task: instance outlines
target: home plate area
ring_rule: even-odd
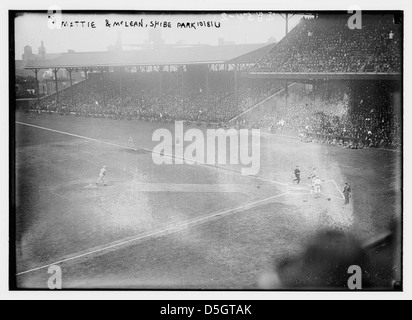
[[[344,198],[337,185],[334,180],[327,180],[322,182],[321,189],[321,195],[322,195],[330,200],[330,198],[339,199],[344,199]],[[288,193],[293,194],[314,194],[314,191],[312,185],[308,183],[304,183],[298,184],[288,185],[287,190]]]

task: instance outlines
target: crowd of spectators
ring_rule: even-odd
[[[107,80],[103,82],[100,78],[96,77],[59,92],[59,112],[88,117],[100,117],[116,119],[142,119],[152,121],[172,121],[181,120],[199,122],[215,123],[223,127],[231,126],[268,129],[271,133],[290,132],[298,134],[303,141],[324,143],[352,148],[377,147],[398,147],[401,143],[401,123],[400,102],[398,102],[398,112],[395,111],[393,93],[395,89],[383,81],[358,81],[355,86],[349,86],[342,89],[337,86],[320,86],[316,91],[316,96],[305,91],[289,94],[287,106],[283,97],[272,99],[277,106],[267,114],[253,121],[248,120],[247,114],[238,118],[233,123],[229,121],[259,102],[271,96],[282,88],[282,82],[269,82],[261,81],[253,83],[245,81],[239,84],[238,94],[235,96],[234,90],[221,85],[212,85],[208,92],[175,86],[167,86],[161,90],[155,86],[139,81],[126,81],[122,90],[123,103],[121,97],[118,82]],[[56,112],[55,94],[41,100],[41,105],[34,108]],[[358,92],[352,92],[356,87]]]
[[[107,79],[103,82],[101,77],[97,76],[59,92],[59,113],[74,113],[79,116],[94,117],[107,117],[117,119],[141,119],[171,121],[180,120],[221,123],[227,122],[231,119],[277,91],[283,86],[278,83],[257,81],[253,83],[246,79],[240,82],[236,95],[233,85],[233,81],[228,80],[227,84],[213,82],[208,90],[201,87],[191,88],[186,85],[179,85],[179,81],[166,81],[160,89],[156,75],[149,76],[145,80],[132,76],[123,81],[121,93],[118,81]],[[35,108],[51,111],[57,111],[55,94],[41,100],[41,105]]]
[[[373,82],[359,81],[356,95],[352,93],[349,87],[347,93],[338,92],[326,98],[319,91],[319,98],[302,92],[293,94],[288,97],[288,106],[283,99],[276,100],[276,109],[257,120],[250,122],[246,118],[237,120],[239,125],[245,125],[251,128],[265,128],[273,133],[292,132],[299,134],[303,142],[315,142],[341,146],[354,149],[372,147],[384,147],[395,148],[401,146],[401,120],[400,103],[396,103],[386,83],[377,81]],[[317,90],[322,91],[322,87]]]
[[[278,44],[253,67],[252,71],[292,72],[401,72],[402,32],[402,25],[393,23],[393,15],[372,15],[362,14],[362,27],[358,29],[351,29],[348,23],[350,15],[332,15],[323,14],[311,19],[303,18],[296,27],[291,30]]]

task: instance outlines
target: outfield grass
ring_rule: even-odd
[[[85,118],[71,116],[41,115],[17,113],[16,120],[26,123],[83,136],[116,145],[106,144],[32,127],[16,124],[16,176],[17,180],[16,243],[17,272],[22,272],[68,258],[76,258],[61,264],[64,288],[119,288],[255,289],[257,277],[278,258],[295,253],[311,234],[322,228],[342,228],[353,233],[361,240],[367,240],[386,230],[392,218],[400,213],[401,186],[400,181],[400,153],[378,150],[350,150],[313,144],[305,144],[292,139],[265,136],[261,138],[261,169],[258,177],[275,181],[274,183],[239,175],[241,165],[221,165],[222,169],[193,165],[154,165],[150,152],[126,150],[128,136],[133,136],[136,145],[151,150],[156,143],[151,140],[152,131],[161,127],[173,128],[172,124]],[[353,186],[353,204],[342,209],[343,200],[332,182],[325,184],[324,188],[332,197],[323,195],[321,199],[315,199],[305,191],[306,178],[314,166],[324,180],[333,180],[340,188],[346,180]],[[47,288],[47,268],[43,268],[17,276],[17,284],[23,288]],[[297,164],[302,171],[302,194],[277,182],[291,184],[293,169]],[[107,187],[94,187],[101,165],[107,165]],[[143,175],[143,182],[137,182],[134,173],[136,169]]]

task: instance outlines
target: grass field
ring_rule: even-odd
[[[48,266],[57,263],[61,266],[63,274],[63,288],[254,289],[258,278],[277,259],[295,253],[314,232],[323,228],[339,228],[353,233],[363,242],[386,231],[392,218],[401,214],[401,153],[381,150],[352,150],[313,144],[305,144],[291,138],[274,136],[261,136],[261,168],[257,177],[244,176],[240,174],[241,165],[221,165],[217,167],[184,164],[178,165],[157,165],[153,163],[151,151],[156,143],[152,141],[152,131],[162,127],[169,128],[173,133],[173,124],[136,121],[125,121],[52,115],[16,113],[16,251],[17,285],[21,288],[47,288]],[[309,192],[306,178],[314,166],[324,182],[322,198],[316,199]],[[353,192],[352,203],[345,207],[339,190],[345,181],[351,184]],[[94,185],[102,164],[107,166],[107,187]],[[300,166],[303,180],[300,186],[292,185],[293,171],[296,165]],[[138,150],[127,149],[129,135],[133,137]]]

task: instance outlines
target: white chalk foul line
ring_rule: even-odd
[[[16,121],[17,124],[25,125],[28,126],[44,130],[54,132],[71,136],[83,139],[92,141],[109,145],[123,148],[128,149],[130,149],[130,147],[128,147],[121,145],[116,144],[100,140],[92,138],[74,134],[57,130],[49,128],[39,126],[22,122]]]
[[[237,171],[225,168],[199,161],[195,161],[172,155],[165,153],[156,152],[152,150],[145,148],[137,146],[137,149],[144,151],[148,153],[154,154],[168,158],[174,159],[178,159],[192,164],[209,168],[217,169],[222,170],[246,177],[248,177],[259,180],[264,181],[283,186],[287,186],[288,184],[277,181],[263,178],[253,175],[244,175]],[[19,124],[44,130],[58,133],[75,137],[104,144],[121,148],[128,149],[132,149],[128,146],[120,145],[113,143],[92,138],[57,130],[39,126],[22,122],[16,121],[17,124]]]
[[[334,184],[340,194],[342,199],[346,199],[345,198],[343,194],[338,186],[334,180],[331,180]]]
[[[161,230],[150,233],[142,236],[138,236],[124,241],[118,242],[114,244],[95,250],[81,254],[68,258],[60,260],[50,264],[45,265],[35,268],[21,272],[17,273],[16,276],[18,276],[36,271],[47,268],[51,266],[59,264],[91,255],[96,253],[105,251],[122,246],[126,244],[147,238],[160,235],[166,233],[173,232],[178,232],[180,228],[192,225],[216,217],[221,216],[228,213],[246,208],[287,194],[286,192],[247,204],[237,207],[226,210],[207,216],[197,219],[186,222]],[[182,229],[183,232],[187,229]]]

